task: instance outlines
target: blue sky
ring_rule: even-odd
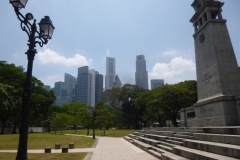
[[[44,84],[53,86],[54,82],[64,80],[64,73],[68,73],[77,77],[77,68],[86,65],[91,69],[95,69],[105,76],[106,73],[106,66],[105,57],[116,57],[116,72],[119,76],[123,84],[128,83],[135,84],[135,71],[136,55],[144,55],[147,63],[148,79],[164,79],[166,83],[175,83],[186,80],[196,79],[194,44],[193,37],[194,29],[192,25],[189,21],[195,12],[191,6],[193,0],[88,0],[29,0],[26,7],[20,11],[24,14],[31,12],[38,23],[46,15],[50,16],[55,28],[52,39],[49,43],[42,48],[38,46],[36,48],[38,52],[35,58],[34,63],[33,75],[40,79]],[[8,0],[1,0],[0,5],[0,59],[26,68],[27,64],[27,58],[25,54],[27,47],[27,34],[21,30],[19,21],[16,16],[13,8]],[[226,4],[223,7],[223,18],[227,19],[227,24],[238,63],[240,60],[240,0],[220,0]]]

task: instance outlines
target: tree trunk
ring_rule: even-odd
[[[178,127],[178,125],[176,119],[177,118],[172,118],[172,120],[171,121],[174,127]]]
[[[104,137],[105,135],[105,127],[103,127],[104,133]]]
[[[89,125],[87,128],[87,135],[89,135]]]

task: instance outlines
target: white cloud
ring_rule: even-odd
[[[196,73],[195,74],[196,66],[192,59],[185,59],[181,57],[175,57],[168,63],[156,63],[149,74],[150,79],[157,78],[161,79],[165,79],[166,84],[167,83],[174,82],[176,80],[182,79],[185,80],[184,78],[191,79],[196,79],[192,77],[194,77]]]
[[[39,52],[37,55],[37,57],[40,62],[40,63],[47,64],[51,63],[54,64],[62,64],[68,67],[77,66],[89,65],[88,66],[94,61],[92,59],[88,59],[84,56],[78,53],[74,54],[74,56],[72,57],[66,57],[56,52],[49,49],[45,49],[43,52]]]

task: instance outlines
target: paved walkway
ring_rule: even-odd
[[[99,140],[98,141],[95,147],[96,148],[84,148],[68,149],[69,153],[84,152],[88,152],[88,154],[85,158],[84,160],[158,160],[158,159],[146,152],[133,145],[122,138],[99,137],[98,137],[95,137]],[[44,149],[40,150],[28,150],[28,153],[44,153]],[[18,151],[16,150],[0,150],[0,152],[16,153]],[[61,149],[52,149],[51,152],[54,153],[61,153]]]

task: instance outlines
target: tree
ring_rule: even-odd
[[[1,133],[2,134],[4,133],[4,129],[5,129],[8,118],[10,115],[8,114],[9,112],[10,107],[14,102],[12,98],[10,93],[13,92],[14,92],[14,88],[12,86],[8,85],[7,85],[0,83],[0,123],[2,124],[2,128]]]
[[[101,97],[101,101],[113,108],[119,108],[121,104],[122,103],[118,100],[118,96],[121,91],[121,89],[119,88],[114,88],[106,90],[102,93]]]
[[[52,125],[55,129],[55,135],[58,128],[59,129],[60,127],[61,133],[62,135],[62,131],[63,127],[66,127],[69,123],[70,119],[69,115],[68,115],[64,113],[55,113],[52,118],[51,125],[52,123]]]
[[[110,109],[106,106],[104,106],[102,107],[98,109],[97,108],[96,118],[96,122],[100,124],[103,130],[103,135],[105,135],[105,131],[107,127],[113,124],[113,115],[110,111]]]
[[[63,111],[65,113],[72,116],[72,119],[76,119],[71,121],[75,123],[70,124],[74,126],[74,129],[77,129],[77,125],[82,124],[87,127],[87,135],[89,135],[90,123],[91,125],[92,117],[92,113],[91,111],[92,107],[83,103],[79,102],[71,102],[73,103],[69,103],[62,105]],[[77,119],[78,118],[80,119]]]
[[[172,85],[165,85],[163,86],[158,90],[159,94],[158,102],[162,110],[172,122],[172,123],[176,128],[178,125],[176,120],[179,119],[179,110],[182,108],[187,107],[191,105],[197,101],[197,82],[195,81],[185,81]]]
[[[47,90],[43,88],[43,84],[41,81],[34,77],[32,77],[32,96],[31,100],[30,117],[30,125],[40,126],[41,122],[49,118],[47,116],[49,108],[52,104],[53,104],[56,97],[55,98],[54,93],[51,89],[51,91],[47,91]]]
[[[148,125],[152,125],[156,122],[159,122],[159,125],[162,126],[162,120],[160,115],[163,115],[160,113],[162,113],[156,102],[157,102],[155,95],[153,91],[154,90],[147,90],[138,95],[138,96],[135,101],[136,108],[141,109],[143,113],[141,116],[141,120],[142,120],[144,126],[147,127]]]
[[[127,128],[131,128],[131,126],[135,126],[133,127],[137,129],[141,128],[140,124],[142,120],[141,118],[143,114],[144,110],[143,108],[138,108],[135,106],[135,102],[136,98],[140,95],[140,93],[144,92],[146,90],[139,88],[132,88],[134,89],[123,88],[118,97],[122,104],[122,108],[124,119],[124,126],[125,124]]]
[[[23,67],[20,66],[18,67],[13,64],[9,64],[5,61],[0,61],[0,81],[2,84],[11,86],[14,88],[12,92],[8,92],[8,93],[12,100],[11,99],[12,104],[8,106],[8,120],[6,120],[14,126],[13,129],[12,133],[16,133],[16,127],[20,125],[21,105],[21,100],[25,78],[26,75],[25,75]]]
[[[20,127],[21,114],[22,108],[22,101],[23,87],[25,82],[26,72],[24,72],[24,68],[20,66],[18,66],[18,67],[13,64],[8,64],[8,63],[4,61],[0,61],[0,82],[5,86],[11,86],[12,88],[7,91],[8,96],[11,100],[9,104],[5,113],[4,114],[9,116],[6,117],[4,121],[9,123],[9,125],[14,125],[12,133],[16,133],[17,126],[18,127]],[[34,124],[38,126],[46,117],[49,107],[50,106],[51,106],[55,99],[55,97],[52,91],[49,92],[43,88],[43,84],[41,81],[34,77],[32,77],[32,93],[31,102],[30,119],[30,124]],[[7,116],[2,116],[5,117]]]
[[[76,133],[77,133],[78,124],[79,126],[82,122],[81,112],[80,114],[79,112],[74,115],[70,115],[70,123],[69,124],[74,126]]]

